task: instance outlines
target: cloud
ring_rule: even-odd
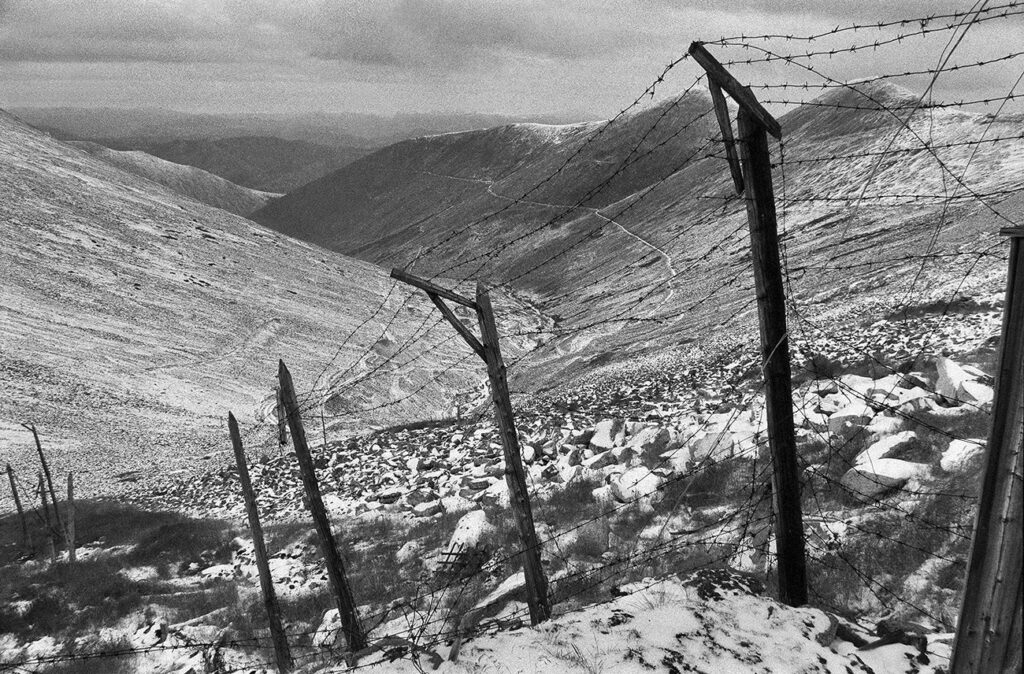
[[[208,62],[280,57],[284,54],[363,65],[408,68],[431,67],[455,68],[495,58],[521,57],[569,60],[615,52],[645,30],[640,21],[628,17],[650,18],[650,12],[636,12],[633,3],[612,3],[602,12],[584,0],[558,2],[479,0],[150,0],[126,3],[122,0],[5,0],[0,6],[0,58],[10,61],[185,61]]]
[[[197,0],[124,2],[116,0],[6,0],[0,7],[0,58],[10,61],[56,62],[203,61],[230,60],[234,44],[233,28],[214,4]]]

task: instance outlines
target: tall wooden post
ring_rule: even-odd
[[[31,536],[26,515],[18,492],[16,480],[12,466],[8,462],[6,469],[8,475],[13,498],[15,503],[21,526],[22,532],[22,545],[26,551],[31,550],[32,545],[31,540]]]
[[[505,366],[500,351],[498,335],[490,299],[482,284],[478,282],[476,292],[477,311],[489,381],[505,458],[505,476],[518,529],[523,545],[524,571],[532,625],[550,618],[551,610],[546,581],[541,564],[540,545],[536,534],[521,455],[521,450],[511,405]]]
[[[489,296],[481,284],[477,284],[475,301],[397,269],[392,269],[391,277],[425,290],[428,296],[443,315],[487,366],[489,381],[504,452],[506,481],[510,494],[510,500],[522,544],[525,582],[532,625],[549,619],[551,610],[546,581],[541,562],[541,551],[534,524],[521,456],[521,452],[509,395],[505,367],[500,353],[499,339]],[[445,299],[475,309],[481,333],[480,341],[444,302]]]
[[[342,627],[349,649],[353,653],[366,647],[366,637],[359,622],[354,600],[324,507],[307,442],[291,375],[282,359],[279,363],[279,381],[282,400],[306,495],[319,539],[329,578],[336,596]]]
[[[228,418],[229,432],[233,447],[250,529],[252,533],[254,549],[264,603],[273,642],[278,672],[284,674],[292,669],[293,664],[269,567],[268,556],[263,532],[258,512],[255,495],[250,478],[243,446],[236,419],[229,411]]]
[[[1022,480],[1024,476],[1024,319],[1024,226],[1003,230],[1003,234],[1012,238],[999,361],[992,417],[993,422],[986,453],[986,461],[961,612],[951,662],[952,674],[975,674],[1022,671],[1022,591],[1022,570],[1024,564]]]
[[[54,511],[54,521],[58,530],[62,530],[63,526],[57,504],[58,503],[53,485],[52,476],[41,445],[37,430],[33,424],[23,424],[21,425],[32,433],[39,458],[49,491]]]
[[[76,543],[75,520],[75,505],[74,492],[73,473],[69,472],[67,478],[67,489],[66,520],[64,533],[66,546],[68,554],[68,563],[73,565],[76,561]]]
[[[784,289],[779,251],[776,214],[767,133],[781,139],[781,126],[760,104],[749,89],[737,82],[700,43],[694,42],[688,51],[704,68],[708,75],[713,99],[724,139],[732,138],[722,89],[738,103],[737,128],[742,181],[737,179],[736,158],[732,152],[727,153],[736,189],[744,194],[749,225],[766,389],[766,413],[773,468],[773,498],[777,524],[776,529],[780,599],[793,607],[807,602],[805,543],[803,530],[793,414],[790,363]]]

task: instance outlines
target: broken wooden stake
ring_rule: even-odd
[[[12,493],[22,530],[22,546],[25,551],[30,551],[32,547],[31,535],[26,515],[20,498],[14,473],[12,466],[8,462],[6,469],[9,479]]]
[[[229,433],[232,443],[249,524],[253,539],[254,550],[263,598],[274,647],[278,672],[284,674],[292,669],[293,664],[270,571],[267,551],[263,532],[258,512],[255,493],[250,478],[241,438],[235,417],[229,411],[228,418]]]

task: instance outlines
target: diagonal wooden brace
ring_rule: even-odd
[[[713,82],[732,97],[740,107],[746,109],[753,119],[757,121],[766,131],[777,139],[781,139],[782,133],[780,124],[756,99],[749,87],[743,85],[730,74],[707,50],[701,42],[693,42],[687,52],[703,67],[707,74],[710,82]]]

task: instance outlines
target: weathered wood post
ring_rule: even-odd
[[[424,290],[442,314],[487,366],[489,381],[504,452],[506,482],[510,495],[510,500],[522,544],[524,572],[531,623],[535,625],[550,618],[551,610],[546,579],[541,562],[540,543],[536,534],[514,418],[510,400],[505,368],[500,351],[499,340],[489,295],[481,284],[477,284],[475,301],[464,297],[397,269],[392,269],[391,277]],[[444,299],[472,308],[476,312],[481,333],[480,341],[445,303]]]
[[[282,398],[280,385],[275,389],[276,403],[276,409],[278,428],[278,444],[282,447],[288,444],[287,425],[287,419],[285,409]]]
[[[75,564],[76,556],[75,508],[73,474],[69,472],[67,478],[67,489],[66,520],[64,532],[69,564]]]
[[[510,400],[505,366],[501,355],[497,330],[490,298],[482,283],[478,282],[476,292],[476,305],[489,381],[498,425],[501,436],[506,466],[505,475],[511,498],[512,508],[523,545],[524,569],[528,597],[533,598],[529,605],[532,625],[550,618],[551,609],[547,591],[547,584],[541,563],[540,544],[536,533],[521,455],[521,449]]]
[[[1003,229],[1002,234],[1011,237],[1011,249],[991,429],[962,606],[951,662],[952,674],[984,674],[990,672],[1022,672],[1022,605],[1022,569],[1024,561],[1022,480],[1024,476],[1024,227]]]
[[[766,389],[766,412],[773,469],[773,498],[777,524],[779,592],[781,601],[792,606],[799,606],[807,602],[806,564],[793,414],[790,363],[784,289],[779,251],[776,214],[767,133],[781,139],[781,126],[760,104],[749,88],[742,85],[697,41],[690,45],[689,53],[706,71],[716,112],[727,147],[732,134],[722,89],[738,103],[737,126],[741,176],[735,167],[736,155],[727,150],[735,188],[744,194],[749,225]]]
[[[58,530],[63,529],[62,521],[58,510],[57,501],[50,470],[43,451],[37,430],[33,424],[23,424],[21,425],[32,433],[39,458],[49,491],[54,511],[54,521]]]
[[[41,500],[43,514],[46,533],[47,545],[52,565],[56,563],[55,532],[50,516],[49,507],[43,474],[40,470],[38,474],[38,488]]]
[[[350,651],[354,653],[366,647],[366,637],[359,622],[355,604],[342,561],[337,551],[334,537],[326,514],[304,430],[291,375],[282,359],[279,363],[279,379],[281,395],[295,452],[298,459],[302,479],[310,510],[318,535],[329,578],[336,596],[342,628]]]
[[[31,535],[26,515],[20,498],[14,473],[12,466],[8,463],[6,467],[12,493],[22,530],[22,546],[26,551],[30,551],[32,547]]]
[[[228,417],[229,434],[232,442],[250,529],[252,534],[255,556],[266,613],[274,647],[278,671],[283,674],[292,670],[293,663],[269,567],[268,556],[263,532],[258,512],[255,495],[249,475],[245,454],[237,422],[233,414],[229,412]]]

